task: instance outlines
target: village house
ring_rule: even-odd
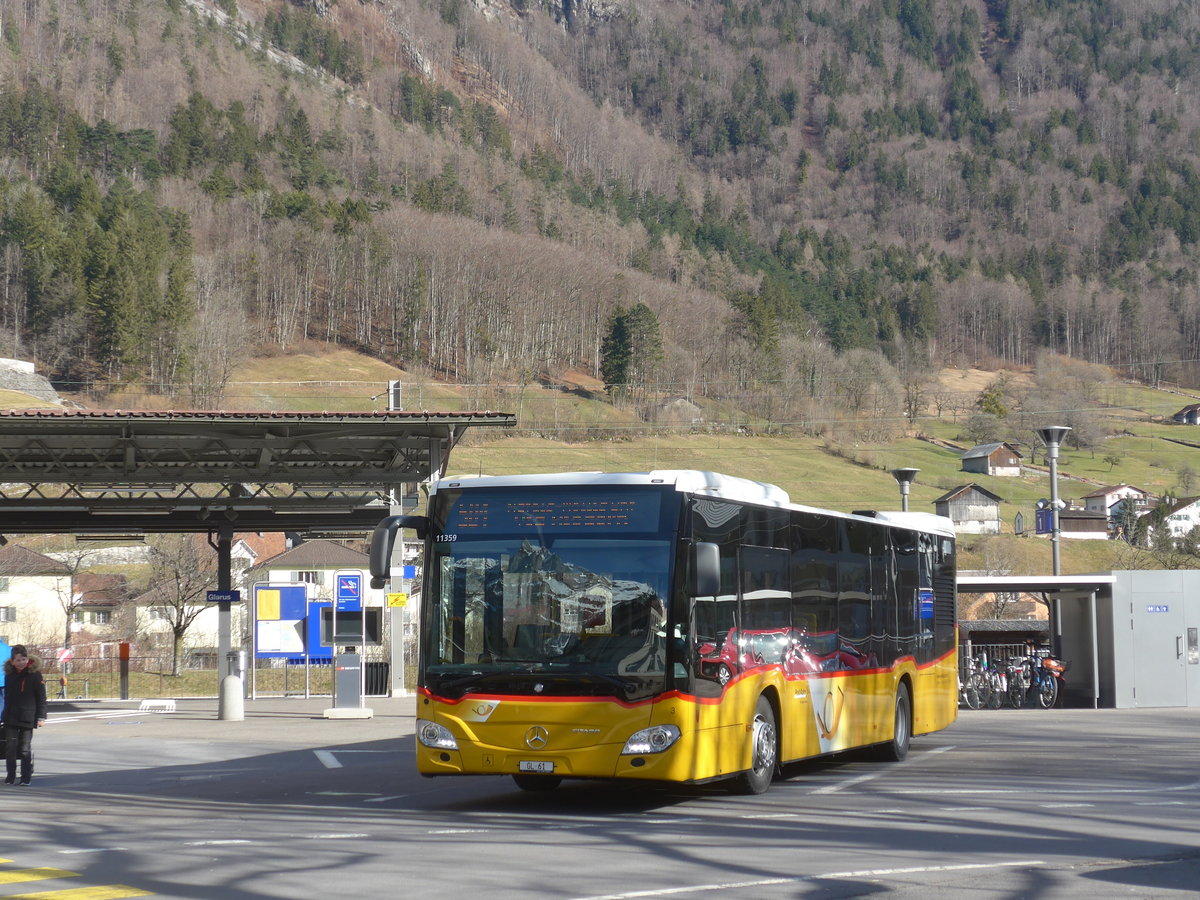
[[[1195,528],[1200,525],[1200,497],[1191,497],[1176,500],[1170,503],[1164,511],[1163,522],[1167,528],[1171,537],[1178,538],[1186,536]]]
[[[0,548],[0,640],[10,645],[21,643],[33,646],[51,645],[60,646],[65,639],[67,610],[70,605],[73,588],[71,570],[66,564],[16,544],[9,543]]]
[[[1015,446],[1007,442],[995,442],[978,445],[965,452],[960,458],[963,471],[991,476],[1014,477],[1021,475],[1021,464],[1022,456]]]
[[[71,628],[73,645],[112,641],[119,632],[118,621],[122,605],[127,598],[127,579],[125,575],[85,572],[77,572],[74,580],[72,596],[72,621]]]
[[[999,496],[973,483],[953,489],[934,501],[936,514],[950,518],[957,532],[976,534],[1000,534],[1000,522],[999,505],[1002,501]]]
[[[1059,515],[1060,536],[1065,539],[1100,540],[1109,540],[1109,519],[1106,513],[1094,510],[1082,509],[1075,507],[1070,507],[1060,510]]]
[[[1200,424],[1200,403],[1187,405],[1172,416],[1173,421],[1183,424],[1194,425]]]
[[[1114,507],[1122,501],[1131,497],[1135,503],[1138,514],[1142,514],[1148,510],[1151,497],[1150,493],[1134,486],[1125,484],[1111,486],[1106,486],[1090,493],[1081,498],[1085,510],[1093,512],[1103,512],[1111,521],[1114,513]]]

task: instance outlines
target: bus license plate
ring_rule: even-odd
[[[519,762],[519,771],[524,772],[546,774],[553,773],[554,769],[554,762],[547,760],[530,761],[525,760]]]

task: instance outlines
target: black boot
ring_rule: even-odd
[[[6,759],[7,773],[4,784],[14,784],[16,780],[16,759]]]
[[[31,778],[33,770],[32,756],[26,756],[21,758],[21,772],[20,785],[29,785],[31,782]]]

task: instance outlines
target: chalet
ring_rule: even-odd
[[[993,476],[1013,477],[1021,475],[1021,466],[1022,454],[1011,444],[1004,441],[977,445],[969,450],[960,457],[963,471]]]
[[[1130,485],[1122,484],[1103,487],[1081,498],[1083,502],[1085,511],[1102,512],[1107,516],[1111,518],[1114,512],[1113,507],[1120,502],[1128,498],[1133,498],[1139,515],[1147,510],[1151,497],[1149,492]]]
[[[1187,405],[1172,416],[1173,421],[1184,424],[1193,425],[1200,424],[1200,403]]]
[[[977,534],[1000,534],[999,504],[1003,501],[999,496],[975,484],[971,483],[953,489],[934,501],[936,514],[950,518],[957,532]]]

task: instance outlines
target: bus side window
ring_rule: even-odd
[[[898,600],[896,636],[898,655],[915,655],[917,650],[915,643],[918,595],[920,584],[920,566],[916,537],[914,533],[898,529],[893,532],[897,573],[896,586]]]
[[[743,623],[741,633],[743,665],[776,665],[782,663],[790,643],[790,614],[791,592],[788,582],[790,554],[788,550],[765,547],[741,547],[740,554]]]

